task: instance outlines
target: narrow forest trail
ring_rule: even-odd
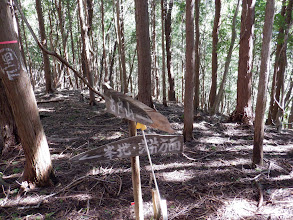
[[[202,113],[195,116],[194,141],[185,145],[183,154],[154,155],[152,158],[161,194],[167,201],[169,219],[293,219],[293,130],[285,130],[279,135],[274,128],[266,128],[264,147],[265,166],[255,169],[250,168],[252,154],[253,136],[253,128],[227,122],[224,116],[211,117]],[[134,208],[131,204],[133,201],[130,159],[125,159],[102,162],[89,162],[74,164],[68,160],[77,154],[128,136],[128,127],[124,120],[115,117],[105,111],[105,105],[102,101],[96,106],[92,107],[88,105],[88,100],[80,95],[80,91],[70,91],[64,90],[50,96],[40,93],[36,93],[41,118],[49,144],[56,175],[60,182],[56,187],[32,190],[22,195],[18,195],[19,182],[24,163],[23,153],[20,147],[15,147],[1,159],[0,171],[3,175],[3,180],[10,185],[3,186],[0,196],[0,219],[134,219]],[[147,157],[140,157],[141,167],[141,179],[144,205],[145,219],[152,219],[151,185],[150,168]],[[183,106],[172,104],[167,108],[160,104],[156,104],[156,109],[168,118],[177,134],[181,134],[183,127]],[[149,128],[146,133],[165,133]],[[260,201],[260,195],[264,201]]]

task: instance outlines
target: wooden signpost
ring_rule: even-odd
[[[70,160],[73,162],[89,161],[93,160],[97,161],[109,160],[121,158],[131,158],[132,170],[133,189],[135,204],[136,219],[143,219],[142,202],[140,176],[140,170],[138,156],[148,155],[151,167],[152,165],[150,155],[153,154],[178,153],[183,151],[183,135],[145,135],[143,129],[141,127],[143,136],[135,136],[107,144],[75,156]],[[132,98],[122,93],[116,91],[106,84],[104,84],[103,87],[104,91],[103,95],[105,99],[107,110],[109,112],[120,118],[124,118],[129,120],[131,125],[130,128],[135,128],[134,122],[137,122],[143,125],[147,125],[154,128],[170,133],[174,133],[167,118],[158,112],[139,101]],[[160,214],[162,214],[164,220],[167,219],[167,210],[166,201],[162,202],[159,192],[154,172],[152,167],[152,171],[156,188],[152,195],[158,195],[154,199],[154,208],[156,219],[160,219]],[[137,132],[135,132],[130,129],[130,136]]]
[[[128,138],[107,144],[86,152],[80,154],[70,159],[73,162],[94,160],[98,161],[111,160],[119,158],[127,158],[131,157],[147,155],[145,148],[144,140],[142,136],[135,136]],[[175,153],[179,153],[183,151],[183,136],[179,135],[146,135],[147,143],[149,148],[150,154],[158,154]]]
[[[141,102],[130,97],[122,93],[116,91],[111,88],[106,84],[103,85],[104,92],[104,96],[106,103],[107,111],[113,114],[118,117],[127,119],[133,121],[164,131],[172,134],[175,131],[171,127],[169,122],[167,118],[155,110],[146,105]]]

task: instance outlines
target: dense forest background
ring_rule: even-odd
[[[123,90],[123,78],[125,78],[128,89],[133,95],[137,94],[137,72],[135,10],[133,1],[98,1],[88,0],[85,5],[85,25],[88,29],[92,72],[94,80],[94,86],[100,86],[106,75],[116,90]],[[185,1],[157,1],[150,1],[149,10],[152,56],[152,83],[153,97],[159,101],[163,101],[164,95],[163,90],[164,78],[166,86],[165,90],[171,87],[167,78],[174,78],[175,85],[174,90],[177,102],[182,102],[184,97],[185,49]],[[44,19],[47,49],[58,53],[67,60],[73,67],[82,73],[82,43],[80,15],[76,1],[43,0],[42,5],[42,15]],[[199,76],[199,109],[209,110],[209,98],[212,80],[213,31],[215,12],[215,1],[200,1],[199,8],[199,57],[200,61]],[[231,41],[233,17],[238,1],[221,1],[218,28],[218,42],[216,46],[217,60],[217,88],[219,88],[223,76],[227,54]],[[224,94],[220,104],[219,113],[231,114],[234,110],[236,105],[237,78],[239,57],[239,50],[241,15],[241,3],[240,9],[236,15],[236,41],[233,47],[231,61],[229,66]],[[25,24],[20,17],[19,23],[26,63],[34,86],[38,88],[42,87],[45,83],[42,54]],[[261,0],[255,2],[255,12],[252,78],[252,102],[253,110],[255,109],[260,63],[260,56],[266,1]],[[287,1],[276,1],[275,17],[271,48],[270,62],[269,93],[271,93],[277,45],[284,41],[284,34],[280,37],[280,30],[286,26],[286,15],[282,10],[282,5],[288,5]],[[79,88],[83,86],[70,69],[65,66],[54,57],[49,56],[53,88]],[[291,23],[288,38],[284,79],[284,93],[280,95],[284,97],[289,96],[284,107],[284,122],[287,123],[289,119],[292,82],[292,32]],[[34,1],[22,1],[22,8],[35,33],[39,33],[38,20]],[[170,50],[166,53],[162,48],[162,33],[166,34],[164,44],[169,41]],[[170,62],[170,66],[166,65],[162,62]],[[167,26],[170,28],[169,40]],[[168,75],[162,78],[162,73]],[[171,58],[167,58],[169,52]],[[269,106],[267,104],[267,114]]]
[[[277,218],[292,219],[292,178],[293,174],[292,153],[293,96],[292,31],[292,14],[293,0],[274,1],[254,0],[190,0],[182,1],[164,0],[136,1],[104,0],[22,0],[0,1],[0,127],[0,186],[0,219],[35,219],[39,217],[43,219],[79,219],[85,217],[91,219],[129,219],[135,215],[136,219],[144,219],[144,214],[152,219],[152,200],[150,195],[155,177],[149,178],[150,167],[155,169],[162,194],[166,199],[170,219],[271,219]],[[152,155],[155,163],[150,165],[143,155],[108,161],[74,161],[75,156],[93,149],[104,146],[116,141],[128,141],[129,137],[145,133],[136,129],[135,121],[140,123],[141,117],[148,127],[146,133],[165,137],[167,132],[174,133],[182,143],[183,153]],[[117,152],[126,151],[125,145],[117,147]],[[112,153],[113,146],[106,153]]]

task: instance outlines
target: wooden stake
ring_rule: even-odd
[[[133,191],[135,206],[135,212],[136,220],[142,220],[144,219],[143,212],[143,208],[142,193],[141,189],[140,170],[140,164],[139,157],[137,156],[135,157],[131,157],[131,161],[132,179]],[[136,136],[136,125],[134,121],[129,121],[129,135],[132,136]]]
[[[154,189],[152,189],[152,199],[153,205],[154,215],[154,219],[158,220],[158,218],[159,220],[161,215],[160,207],[160,203],[158,194],[156,190]]]

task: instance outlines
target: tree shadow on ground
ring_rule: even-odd
[[[266,128],[264,153],[265,157],[265,165],[256,169],[250,167],[252,154],[253,134],[252,128],[227,122],[225,117],[213,117],[203,114],[195,117],[194,141],[185,145],[183,154],[153,155],[152,159],[162,197],[167,199],[169,219],[265,219],[269,218],[288,219],[293,219],[292,203],[293,199],[292,178],[292,172],[293,132],[289,130],[279,134],[272,128]],[[48,140],[55,171],[60,183],[55,187],[32,190],[18,196],[19,183],[24,163],[23,150],[16,147],[8,157],[2,157],[0,170],[3,174],[3,180],[7,183],[0,194],[0,219],[103,219],[134,219],[134,214],[132,186],[130,160],[125,159],[101,162],[81,163],[73,164],[69,160],[72,156],[94,148],[128,136],[128,127],[124,120],[116,118],[105,111],[105,106],[102,101],[96,106],[92,107],[87,104],[86,95],[80,100],[80,91],[62,91],[50,97],[41,93],[37,96],[42,121]],[[141,180],[144,204],[145,219],[152,219],[152,205],[151,190],[154,186],[150,174],[150,167],[147,157],[140,157],[141,171]],[[183,123],[183,108],[177,105],[170,105],[167,109],[156,103],[156,108],[167,117],[178,134],[182,133]],[[147,133],[165,133],[148,128]],[[262,196],[263,201],[260,207],[257,206]]]

